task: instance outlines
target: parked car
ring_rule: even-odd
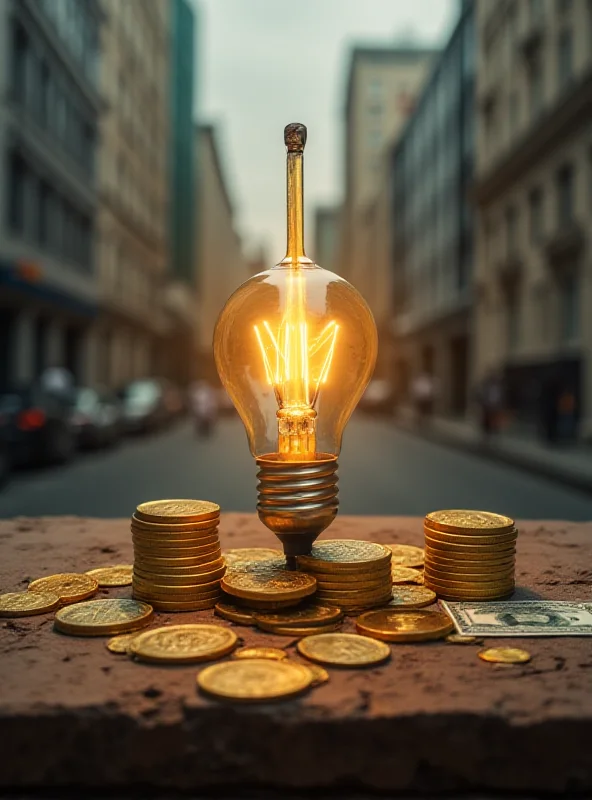
[[[95,448],[113,445],[119,438],[121,431],[121,409],[119,400],[113,395],[105,390],[97,390],[86,387],[76,388],[72,421],[77,436],[78,446],[82,448]]]
[[[359,407],[366,412],[380,414],[393,414],[395,406],[395,399],[392,385],[388,380],[382,379],[372,379],[368,385],[359,403]]]
[[[0,414],[7,419],[7,439],[10,458],[13,464],[23,466],[45,463],[66,463],[73,455],[76,448],[76,436],[72,422],[72,397],[69,393],[51,392],[34,384],[10,391],[0,397]]]
[[[130,433],[141,433],[161,427],[170,417],[170,411],[166,409],[163,386],[158,379],[146,379],[135,381],[125,386],[121,393],[123,421],[126,431]]]

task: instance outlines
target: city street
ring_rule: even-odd
[[[224,510],[254,511],[256,498],[255,464],[249,453],[243,427],[237,418],[223,419],[211,439],[197,439],[188,420],[156,435],[124,441],[117,449],[82,455],[66,467],[17,473],[0,494],[0,518],[22,515],[79,515],[105,517],[128,517],[140,501],[169,497],[194,497],[218,501]],[[518,518],[592,520],[592,497],[515,469],[437,445],[396,429],[389,421],[357,415],[348,427],[340,460],[341,513],[373,515],[422,515],[430,510],[447,507],[468,507],[495,510]]]

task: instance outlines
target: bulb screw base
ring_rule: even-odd
[[[337,457],[330,454],[317,454],[313,459],[297,461],[284,461],[277,453],[256,458],[258,469],[258,501],[257,508],[260,520],[282,541],[284,552],[289,562],[296,556],[310,553],[313,544],[318,535],[330,525],[338,512]]]

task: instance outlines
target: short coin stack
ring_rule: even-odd
[[[133,598],[150,603],[157,611],[190,611],[212,608],[221,596],[220,582],[226,570],[218,536],[220,509],[216,503],[197,500],[163,500],[140,504],[132,518],[131,527],[134,550],[133,587]]]
[[[316,592],[316,580],[309,575],[287,570],[285,561],[282,557],[276,558],[256,558],[236,559],[222,580],[225,600],[250,610],[270,611],[297,606],[306,598],[310,598]],[[221,609],[217,608],[219,614]]]
[[[298,557],[299,569],[316,577],[317,589],[316,599],[319,603],[340,608],[348,614],[383,605],[390,601],[392,592],[391,565],[392,551],[384,545],[356,540],[325,540],[314,544],[310,555]]]
[[[433,590],[441,598],[447,600],[497,600],[511,596],[515,587],[515,556],[517,531],[513,520],[508,517],[488,512],[459,510],[433,512],[427,515],[424,522],[425,544],[425,586]]]

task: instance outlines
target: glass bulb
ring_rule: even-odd
[[[306,257],[303,244],[302,161],[306,130],[303,125],[293,124],[286,127],[288,236],[287,255],[278,265],[249,279],[230,298],[219,316],[214,335],[214,354],[219,375],[245,426],[251,453],[264,464],[272,463],[291,487],[292,506],[276,487],[275,506],[279,514],[272,519],[262,514],[261,487],[259,510],[264,522],[277,532],[277,527],[299,529],[314,517],[315,503],[329,497],[329,483],[320,481],[321,468],[301,472],[302,482],[295,481],[296,464],[331,463],[340,452],[344,428],[371,377],[377,354],[377,331],[371,311],[359,292],[341,277],[323,269]],[[333,477],[332,516],[337,512],[336,481]]]

